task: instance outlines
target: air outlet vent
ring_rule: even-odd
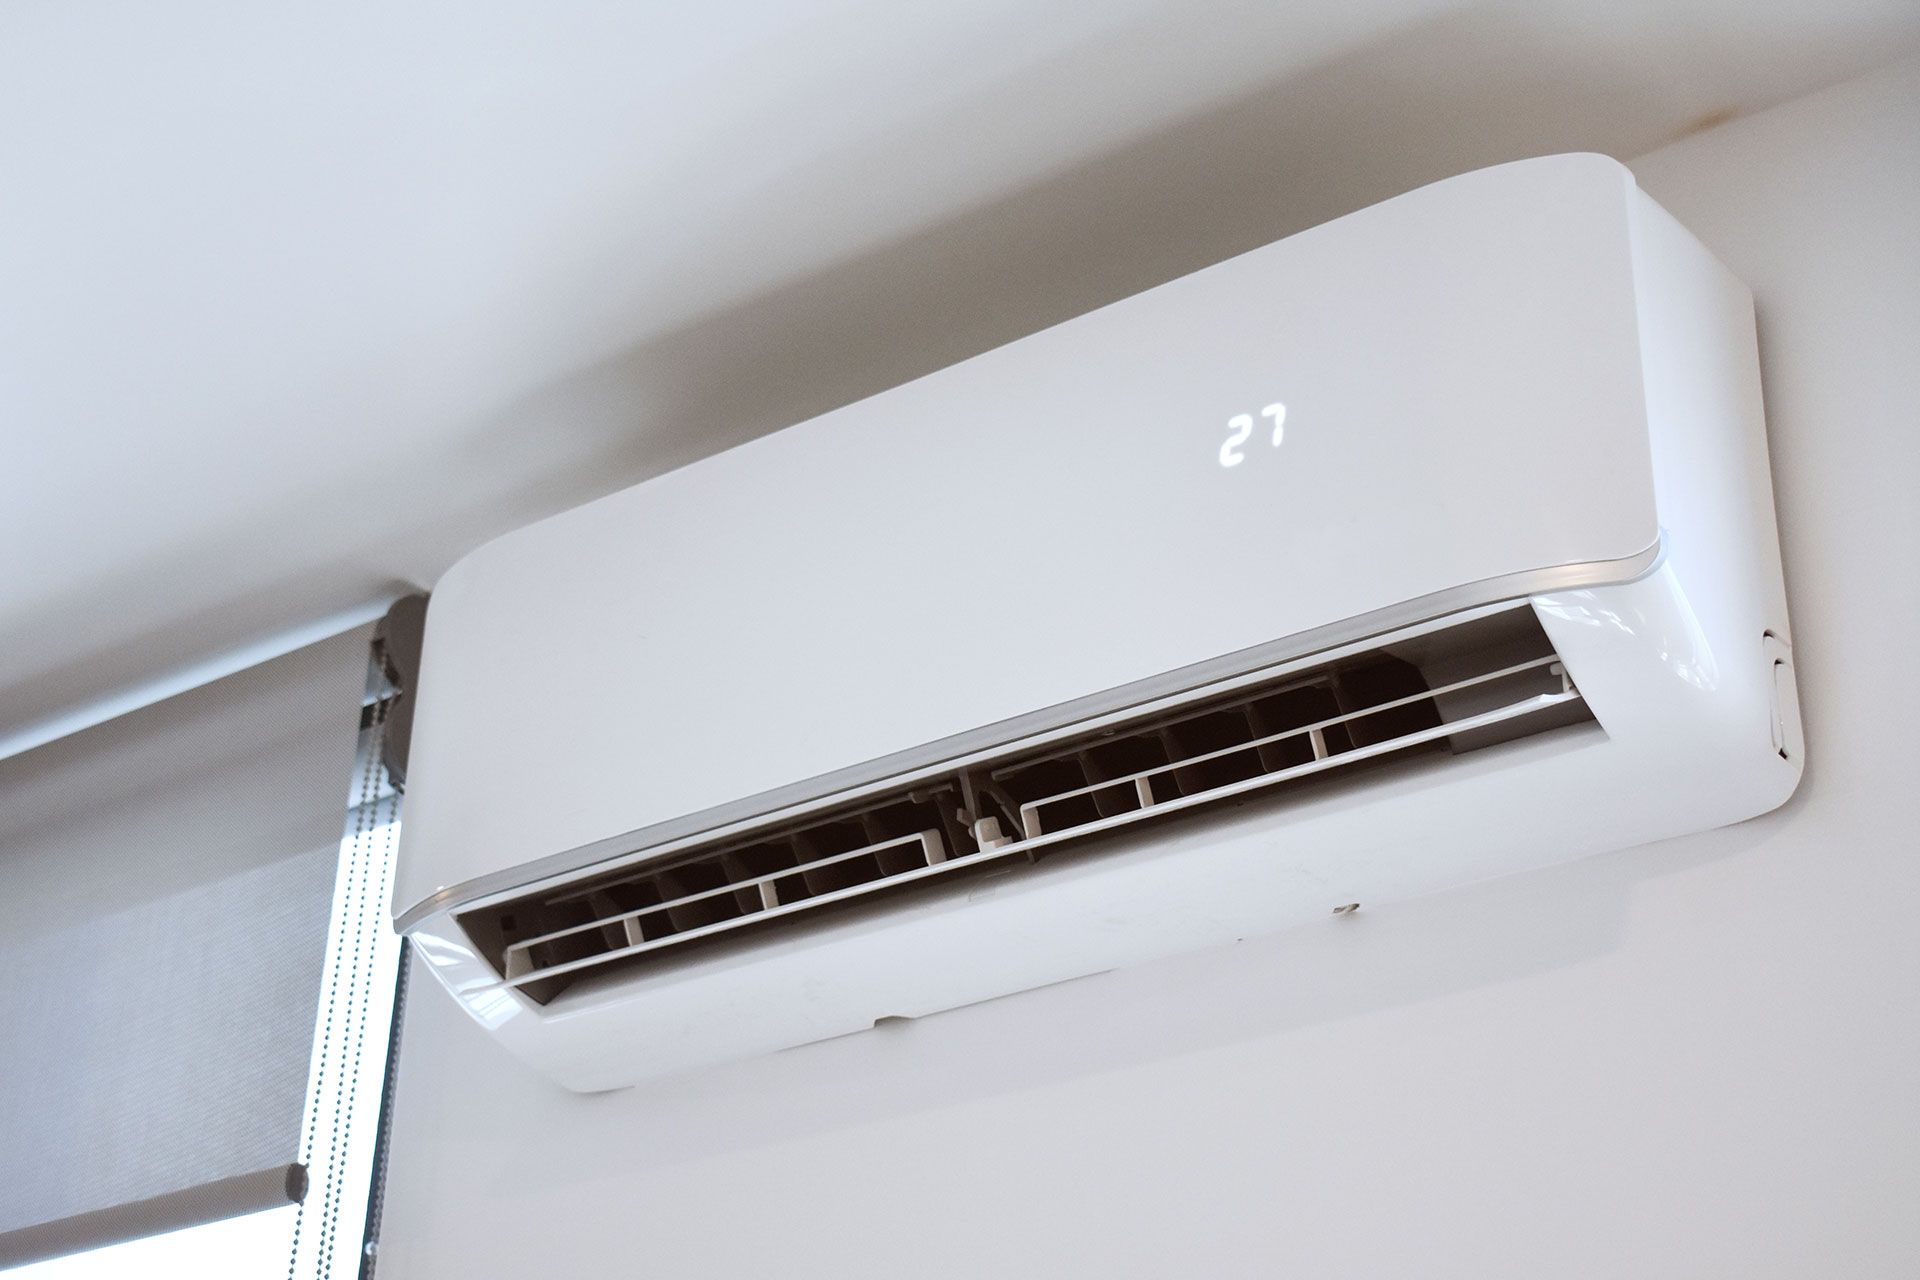
[[[711,939],[778,929],[824,908],[1014,857],[1038,858],[1069,842],[1093,850],[1103,832],[1255,793],[1279,795],[1422,756],[1437,759],[1592,718],[1529,608],[1518,607],[1381,648],[1223,691],[1197,691],[1175,709],[1055,735],[1044,747],[1018,749],[919,783],[838,807],[827,800],[811,815],[650,857],[638,850],[617,867],[462,913],[460,923],[507,984],[544,1003],[588,971],[631,971]]]

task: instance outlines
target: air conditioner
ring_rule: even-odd
[[[510,1050],[568,1088],[601,1090],[1329,917],[1329,913],[1743,820],[1780,804],[1797,785],[1802,751],[1748,291],[1609,159],[1572,154],[1504,165],[1419,189],[511,534],[472,553],[438,583],[429,612],[394,911],[441,983]]]

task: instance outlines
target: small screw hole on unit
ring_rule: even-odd
[[[1358,911],[1360,904],[1356,902],[1339,905],[1333,908],[1332,913],[1337,916],[1351,914]]]

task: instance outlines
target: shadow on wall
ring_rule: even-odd
[[[1665,141],[1664,119],[1725,114],[1729,107],[1711,88],[1643,85],[1576,34],[1513,12],[1480,9],[1435,19],[1164,129],[988,204],[975,207],[542,386],[501,409],[475,437],[475,457],[497,460],[508,483],[534,473],[554,451],[584,457],[600,492],[612,477],[629,484],[868,396],[1169,280],[1428,182],[1486,165],[1548,152],[1586,149],[1630,155]],[[875,142],[828,165],[833,182],[809,170],[808,186],[861,188],[885,181],[888,159],[960,130],[950,118]],[[582,496],[578,477],[555,477],[545,507]],[[1049,62],[1027,72],[1041,83],[1067,72]],[[1552,110],[1535,114],[1515,109],[1527,101],[1551,101]],[[1611,122],[1605,129],[1566,124],[1591,117]],[[978,102],[952,108],[961,121]]]

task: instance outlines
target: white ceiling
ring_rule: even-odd
[[[1920,47],[1920,6],[1909,0],[1667,0],[1663,3],[1199,3],[1189,0],[528,4],[518,0],[359,4],[324,5],[15,3],[0,9],[0,739],[183,666],[428,585],[459,555],[490,536],[1423,181],[1523,154],[1584,148],[1631,156],[1693,128],[1848,77]]]

